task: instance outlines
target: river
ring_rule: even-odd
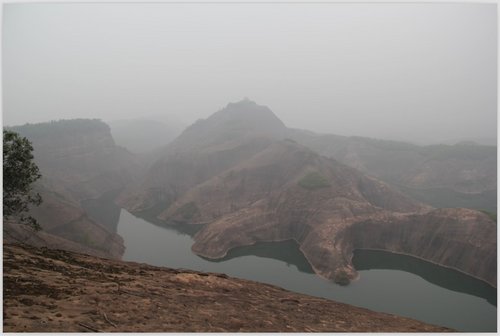
[[[231,276],[273,284],[292,291],[326,298],[382,312],[386,312],[456,329],[460,331],[497,331],[496,289],[483,282],[456,271],[435,265],[416,258],[379,251],[356,251],[353,261],[360,275],[359,279],[346,286],[339,286],[314,274],[309,264],[294,241],[275,243],[263,243],[253,246],[234,249],[222,260],[212,261],[201,258],[191,252],[192,239],[190,234],[168,227],[162,227],[135,216],[121,209],[116,232],[123,237],[126,248],[123,260],[142,262],[154,265],[224,273]]]

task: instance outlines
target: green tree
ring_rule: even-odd
[[[40,194],[32,192],[32,184],[41,177],[38,167],[33,161],[33,148],[29,140],[15,132],[3,129],[3,219],[16,218],[22,223],[29,225],[36,230],[42,229],[36,220],[30,216],[26,216],[30,204],[38,206],[42,201]]]

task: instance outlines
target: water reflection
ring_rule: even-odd
[[[154,210],[149,210],[137,213],[133,215],[155,225],[161,227],[174,230],[180,233],[188,235],[192,238],[204,225],[189,224],[191,225],[184,225],[176,223],[167,223],[157,218],[158,212]]]
[[[414,257],[375,250],[356,250],[352,261],[356,269],[359,271],[375,269],[398,270],[405,271],[419,276],[433,284],[454,291],[468,294],[483,298],[493,305],[497,306],[497,289],[482,281],[455,270],[439,266]]]
[[[262,242],[249,246],[236,247],[230,250],[225,257],[216,260],[210,259],[205,259],[214,262],[222,262],[245,256],[253,256],[272,259],[282,261],[288,265],[294,265],[301,272],[313,274],[314,272],[311,266],[300,250],[297,242],[293,240],[286,240],[288,241],[274,242]]]
[[[121,208],[114,203],[113,201],[118,194],[119,194],[121,190],[114,190],[104,194],[104,195],[97,199],[90,199],[82,201],[81,204],[82,207],[85,211],[88,217],[94,221],[103,225],[108,231],[112,233],[116,233],[119,220],[120,216]]]

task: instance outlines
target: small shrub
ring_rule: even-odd
[[[198,207],[197,207],[195,202],[190,202],[183,205],[179,208],[176,210],[174,215],[177,216],[181,217],[183,220],[187,221],[192,219],[199,211]]]
[[[298,181],[298,185],[306,189],[310,190],[314,190],[322,188],[329,187],[330,185],[327,179],[321,175],[317,172],[311,172]]]
[[[347,272],[343,270],[338,270],[340,271],[337,271],[334,278],[334,282],[342,286],[345,286],[349,284],[350,283],[350,279],[348,274]]]
[[[97,245],[92,240],[87,232],[82,233],[84,234],[79,235],[77,239],[80,243],[84,245],[92,248],[96,248]]]

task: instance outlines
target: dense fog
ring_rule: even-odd
[[[287,126],[343,135],[356,135],[409,141],[425,144],[444,141],[470,139],[496,143],[497,65],[497,15],[495,4],[233,4],[6,4],[3,11],[3,121],[7,126],[65,118],[99,118],[108,121],[136,118],[150,119],[185,126],[245,97],[269,107]]]

